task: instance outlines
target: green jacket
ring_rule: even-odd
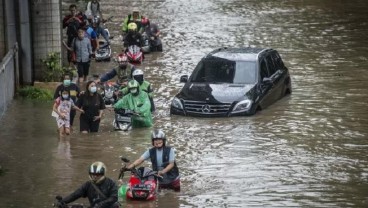
[[[151,127],[153,122],[151,111],[151,104],[147,93],[143,91],[140,90],[140,92],[138,96],[134,96],[130,93],[126,95],[115,104],[114,103],[114,108],[119,109],[128,109],[133,111],[139,114],[140,115],[133,115],[132,118],[132,124],[133,128],[136,127]]]
[[[127,31],[128,33],[128,24],[135,21],[133,21],[133,18],[131,14],[129,14],[124,20],[122,24],[122,31],[126,33]],[[141,24],[138,22],[134,22],[136,23],[137,23],[137,31],[140,31]],[[138,19],[140,20],[144,17],[141,15],[139,15]]]

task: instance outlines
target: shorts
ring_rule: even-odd
[[[89,61],[87,62],[77,62],[77,65],[78,77],[88,76],[89,72],[90,63]]]

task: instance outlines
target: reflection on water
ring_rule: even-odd
[[[163,128],[167,132],[168,143],[177,149],[177,160],[182,176],[182,193],[161,192],[157,201],[146,203],[123,202],[124,207],[367,207],[368,181],[367,135],[368,131],[368,114],[365,109],[368,101],[366,82],[368,74],[365,66],[368,59],[367,41],[368,5],[364,0],[349,1],[254,1],[212,0],[197,1],[191,0],[153,1],[135,2],[152,21],[159,23],[163,33],[164,53],[147,54],[145,62],[139,67],[144,70],[146,79],[153,83],[157,110],[154,114],[155,126]],[[109,177],[117,179],[120,166],[119,156],[123,155],[134,161],[150,146],[150,129],[135,129],[130,132],[112,132],[112,112],[107,111],[98,134],[86,135],[74,134],[64,139],[58,139],[55,122],[44,109],[51,109],[51,103],[40,103],[15,101],[0,124],[0,164],[10,171],[0,178],[2,182],[0,200],[1,207],[25,207],[24,202],[28,202],[28,207],[49,207],[56,194],[66,195],[88,179],[87,168],[93,161],[100,160],[107,164]],[[179,83],[180,75],[189,74],[203,55],[220,46],[241,46],[273,47],[280,52],[292,76],[293,94],[251,117],[215,118],[194,118],[169,115],[170,101],[183,85]],[[113,0],[105,0],[106,9],[117,14],[113,22],[108,24],[113,35],[113,50],[118,53],[121,49],[118,29],[120,21],[129,9],[120,2]],[[111,63],[93,63],[92,73],[101,73],[115,66]],[[77,115],[75,129],[79,128]]]

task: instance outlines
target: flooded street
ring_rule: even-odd
[[[137,7],[154,22],[159,23],[162,33],[164,53],[148,54],[140,68],[145,72],[145,78],[154,85],[156,109],[154,116],[154,126],[165,130],[170,145],[176,148],[176,157],[182,178],[182,191],[178,193],[163,190],[155,202],[123,202],[123,207],[321,207],[368,207],[368,109],[368,66],[368,2],[364,0],[341,1],[321,0],[248,1],[244,0],[164,0],[160,1],[134,1],[125,2]],[[133,130],[129,132],[114,132],[112,126],[113,112],[107,110],[98,133],[89,135],[79,135],[79,113],[75,120],[75,131],[69,138],[59,139],[56,130],[56,122],[51,115],[52,103],[15,100],[0,122],[0,165],[8,171],[0,179],[0,207],[51,207],[56,194],[64,196],[72,192],[88,179],[87,168],[93,162],[99,160],[104,162],[108,169],[107,176],[117,180],[120,164],[119,156],[123,155],[134,161],[150,146],[150,133],[152,128]],[[220,46],[238,46],[271,47],[279,52],[290,71],[293,93],[252,117],[200,118],[173,116],[169,113],[171,100],[183,85],[178,82],[181,75],[190,74],[202,56]],[[126,7],[118,0],[105,0],[103,6],[115,17],[107,25],[114,36],[112,41],[115,54],[121,51],[120,23],[131,7]],[[92,62],[92,73],[103,73],[115,66],[114,62],[104,63]],[[77,202],[87,202],[83,199]]]

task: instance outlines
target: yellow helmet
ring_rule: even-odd
[[[132,30],[133,31],[137,30],[137,24],[132,22],[133,23],[129,23],[128,26],[128,30]]]

